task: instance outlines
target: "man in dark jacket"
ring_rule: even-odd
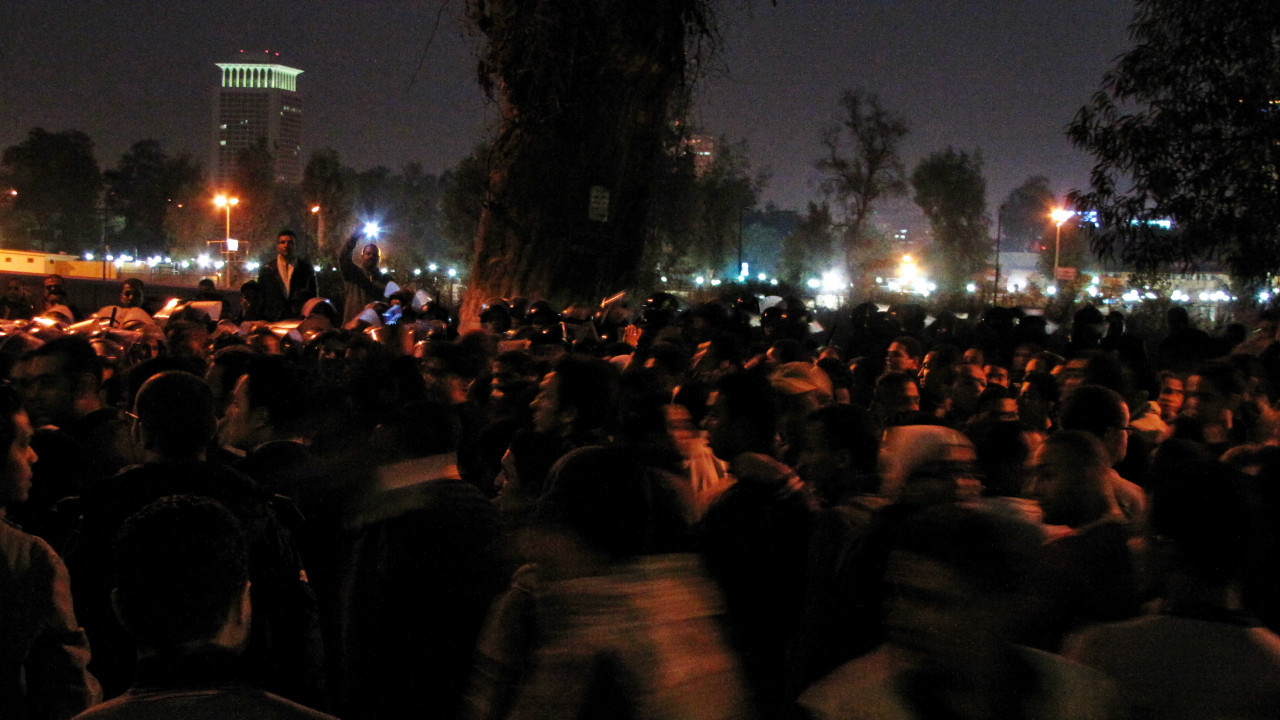
[[[253,686],[240,660],[254,620],[250,586],[250,551],[241,523],[219,503],[208,498],[186,495],[165,497],[150,504],[126,520],[116,547],[114,602],[118,617],[134,636],[141,651],[135,680],[126,694],[91,709],[78,717],[95,720],[195,717],[238,717],[283,720],[331,720],[328,716]]]
[[[258,281],[262,294],[264,319],[273,321],[282,319],[302,317],[302,308],[306,301],[318,296],[318,287],[314,269],[310,261],[296,256],[296,234],[291,230],[285,229],[280,232],[277,242],[277,255],[273,260],[262,265],[259,272]]]
[[[90,489],[82,499],[80,527],[66,551],[77,607],[95,652],[91,668],[102,682],[106,698],[122,692],[129,685],[135,651],[131,637],[121,628],[111,609],[110,546],[127,517],[158,498],[176,494],[192,494],[216,499],[239,519],[251,552],[250,578],[256,615],[246,657],[251,678],[261,687],[307,705],[322,705],[323,654],[316,601],[285,521],[295,511],[289,501],[274,497],[250,478],[228,468],[206,462],[205,455],[216,429],[211,390],[201,378],[179,371],[165,371],[144,382],[135,400],[135,434],[143,448],[144,462]]]
[[[344,325],[361,312],[367,304],[383,298],[389,278],[379,270],[380,252],[379,247],[373,243],[367,243],[361,250],[359,266],[352,259],[352,253],[360,238],[360,234],[352,234],[344,244],[338,254],[339,266],[343,280],[344,298],[342,321]]]

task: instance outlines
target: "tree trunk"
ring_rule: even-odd
[[[490,157],[489,189],[480,220],[466,299],[459,315],[464,327],[475,326],[479,305],[492,296],[547,299],[555,303],[598,299],[628,286],[635,277],[643,250],[647,211],[671,101],[683,85],[686,28],[701,25],[700,0],[476,0],[471,15],[490,43],[482,65],[482,81],[497,92],[503,122]]]

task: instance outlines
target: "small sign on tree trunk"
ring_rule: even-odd
[[[588,213],[588,217],[591,221],[604,223],[608,221],[609,211],[610,194],[608,189],[602,186],[591,186]]]

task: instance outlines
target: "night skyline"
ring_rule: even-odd
[[[305,100],[303,155],[330,145],[356,170],[420,162],[427,172],[442,173],[466,155],[497,114],[474,79],[476,38],[467,37],[459,19],[462,3],[388,2],[225,3],[219,6],[96,2],[19,2],[11,6],[1,36],[0,141],[5,147],[21,142],[31,127],[83,130],[95,141],[100,165],[111,168],[134,141],[154,137],[170,153],[186,152],[206,164],[219,63],[239,50],[280,52],[279,61],[304,71],[298,83]],[[795,210],[820,197],[813,162],[821,153],[821,132],[838,121],[837,99],[844,89],[858,86],[879,94],[886,107],[905,116],[912,129],[902,148],[908,169],[929,153],[947,147],[983,151],[990,207],[1029,175],[1045,174],[1058,194],[1087,183],[1091,159],[1071,147],[1061,130],[1093,92],[1115,56],[1126,49],[1130,2],[1097,0],[1064,7],[1038,0],[819,2],[726,2],[721,9],[722,54],[695,87],[694,125],[707,134],[747,140],[753,167],[771,174],[762,200]]]

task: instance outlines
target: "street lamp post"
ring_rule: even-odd
[[[1007,208],[1007,204],[1001,204],[998,209],[997,216],[997,230],[995,242],[995,276],[993,288],[993,305],[999,305],[1000,272],[1002,223],[1003,216]]]
[[[323,221],[322,206],[317,204],[310,209],[310,212],[316,216],[317,220],[316,244],[318,248],[324,248],[323,235]]]
[[[225,208],[226,216],[226,231],[224,245],[224,256],[228,258],[228,262],[224,263],[226,282],[226,287],[232,287],[229,257],[232,245],[230,236],[231,222],[231,210],[234,205],[238,204],[239,200],[235,197],[229,197],[225,195],[220,195],[214,198],[214,204],[218,207]]]
[[[1072,217],[1075,213],[1064,208],[1056,208],[1050,214],[1051,219],[1055,222],[1056,226],[1055,249],[1053,280],[1056,285],[1058,279],[1060,254],[1061,227],[1064,222]]]

